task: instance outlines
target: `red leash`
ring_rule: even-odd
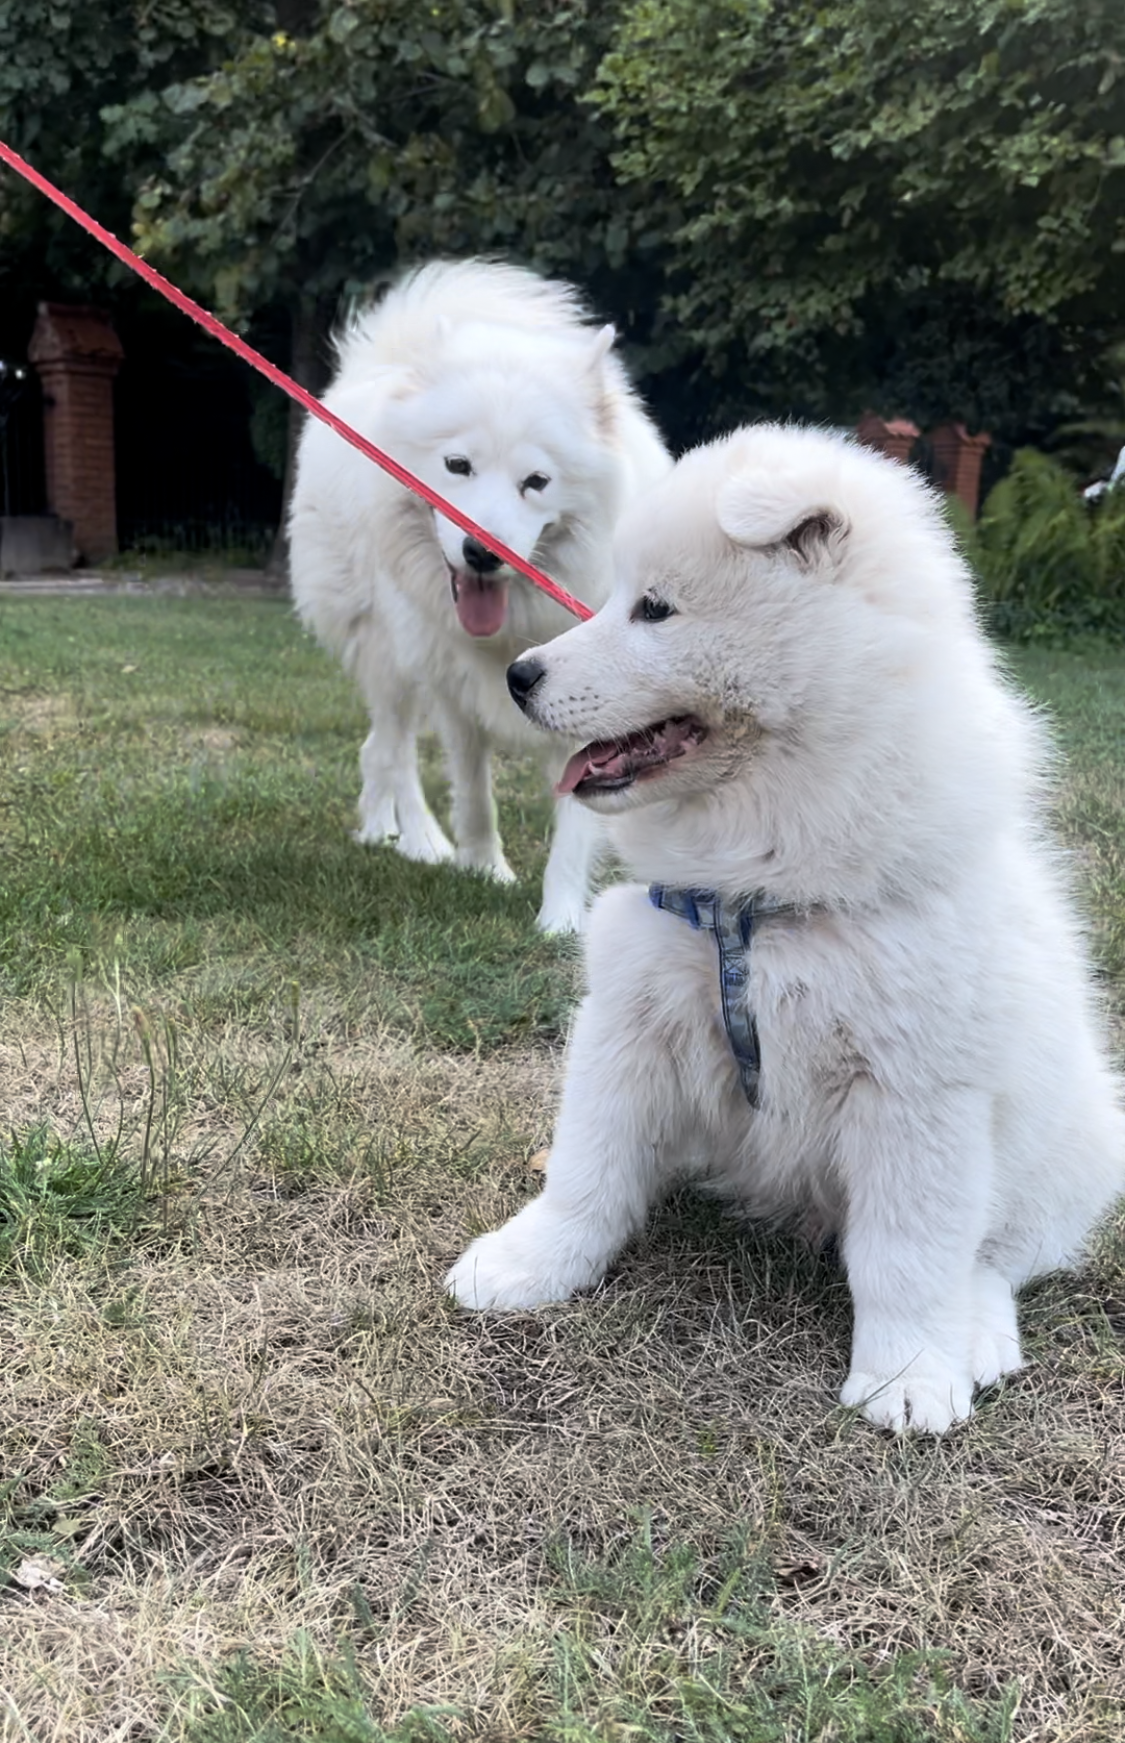
[[[584,620],[593,616],[591,609],[444,499],[438,493],[332,413],[322,403],[154,269],[0,140],[0,158],[197,324],[403,485],[501,558],[577,618]]]

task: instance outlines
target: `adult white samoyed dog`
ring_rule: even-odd
[[[970,1415],[974,1391],[1021,1366],[1014,1293],[1028,1279],[1075,1261],[1091,1228],[1125,1184],[1125,1123],[1101,1045],[1080,931],[1043,822],[1045,741],[1042,725],[1003,680],[976,620],[971,582],[930,489],[907,468],[817,430],[761,425],[691,453],[619,526],[615,589],[597,617],[515,663],[508,683],[528,718],[556,734],[592,740],[569,761],[560,787],[609,819],[612,844],[642,883],[612,888],[594,903],[586,945],[588,992],[573,1029],[561,1110],[543,1192],[504,1227],[473,1242],[447,1281],[469,1308],[526,1308],[596,1283],[674,1176],[700,1176],[760,1217],[793,1219],[837,1237],[855,1308],[851,1367],[840,1397],[879,1425],[938,1433]]]
[[[671,460],[612,350],[614,328],[590,326],[574,288],[508,265],[472,260],[428,265],[401,279],[380,304],[355,318],[338,340],[338,369],[323,403],[521,556],[530,558],[581,600],[596,607],[609,595],[612,529],[623,506],[670,471]],[[507,882],[513,879],[498,834],[489,756],[494,743],[540,755],[553,779],[566,755],[511,708],[504,670],[520,653],[562,632],[573,620],[566,611],[317,421],[309,419],[301,439],[290,521],[292,591],[301,619],[355,678],[370,712],[371,730],[361,752],[360,842],[391,842],[408,858],[429,862],[453,859]],[[549,931],[581,930],[601,831],[595,816],[564,797],[545,874],[539,925]],[[416,734],[428,723],[441,735],[450,779],[456,852],[427,805],[418,774]]]

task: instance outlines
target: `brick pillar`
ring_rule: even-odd
[[[113,407],[113,380],[123,358],[122,347],[105,312],[88,307],[41,303],[28,354],[42,381],[47,494],[51,512],[73,524],[76,548],[84,561],[97,562],[117,551]]]
[[[914,423],[905,419],[884,420],[873,412],[867,412],[856,427],[856,435],[861,444],[872,448],[903,463],[908,463],[914,442],[919,438],[920,431]]]
[[[934,430],[931,436],[936,481],[946,493],[958,497],[972,517],[976,517],[979,501],[981,468],[985,451],[990,446],[991,438],[986,432],[970,437],[963,424],[950,422]]]

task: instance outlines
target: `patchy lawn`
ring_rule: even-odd
[[[548,1139],[577,956],[532,930],[550,808],[528,767],[506,765],[500,793],[508,853],[526,881],[511,891],[350,841],[362,717],[345,684],[276,600],[120,598],[0,600],[0,914],[0,1737],[53,1740],[520,1739],[1002,1743],[1002,1739],[1118,1743],[1124,1733],[1125,1226],[1111,1232],[1082,1276],[1037,1285],[1021,1307],[1030,1367],[942,1443],[891,1441],[833,1404],[846,1364],[850,1312],[841,1274],[794,1243],[742,1227],[688,1194],[664,1208],[595,1296],[538,1313],[479,1320],[452,1312],[439,1279],[469,1236],[504,1219],[538,1186],[532,1159]],[[1120,1010],[1125,973],[1125,651],[1020,653],[1019,673],[1057,718],[1069,756],[1059,795],[1060,824],[1079,861],[1110,1001]]]

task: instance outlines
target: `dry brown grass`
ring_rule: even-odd
[[[1117,1743],[1124,1734],[1125,1226],[1112,1231],[1083,1276],[1041,1284],[1022,1305],[1029,1368],[941,1443],[886,1439],[834,1406],[847,1358],[849,1306],[843,1279],[829,1262],[685,1195],[663,1209],[595,1295],[539,1313],[480,1320],[455,1314],[440,1292],[443,1271],[472,1234],[507,1217],[542,1181],[531,1161],[548,1139],[560,1060],[555,1031],[570,968],[530,933],[534,899],[355,851],[348,839],[360,721],[336,674],[299,640],[286,612],[261,603],[90,601],[44,602],[8,609],[0,663],[10,786],[0,824],[12,877],[0,1065],[1,1137],[45,1125],[75,1152],[116,1143],[130,1168],[151,1136],[146,1183],[159,1197],[65,1255],[46,1239],[0,1278],[0,1736],[15,1743],[214,1743],[196,1729],[201,1708],[229,1700],[231,1654],[281,1667],[301,1637],[326,1656],[350,1644],[373,1712],[388,1721],[421,1702],[455,1702],[450,1736],[580,1743],[726,1738],[718,1696],[712,1730],[690,1731],[675,1686],[742,1688],[778,1687],[770,1642],[818,1642],[842,1664],[892,1679],[906,1649],[946,1650],[954,1682],[980,1700],[981,1723],[848,1724],[841,1706],[820,1742]],[[1063,824],[1082,861],[1111,992],[1125,965],[1125,857],[1120,766],[1125,666],[1111,652],[1091,659],[1027,657],[1073,738]],[[517,769],[501,785],[513,860],[534,876],[547,820]],[[643,1546],[655,1567],[692,1547],[698,1602],[647,1603]],[[707,1609],[737,1531],[757,1560],[733,1623]],[[560,1717],[560,1639],[587,1653],[575,1722]],[[1018,1681],[1022,1699],[1010,1731],[986,1724],[998,1689]],[[72,1009],[64,969],[81,951],[87,988]],[[594,1602],[581,1559],[603,1572],[618,1596]]]
[[[345,1037],[326,1008],[293,1055],[257,1138],[227,1170],[246,1104],[224,1102],[218,1086],[269,1064],[261,1039],[185,1037],[184,1141],[216,1138],[212,1170],[179,1233],[96,1269],[63,1260],[33,1287],[14,1276],[4,1290],[0,1433],[24,1529],[41,1528],[45,1547],[27,1549],[63,1587],[3,1594],[0,1663],[10,1735],[82,1743],[152,1735],[169,1717],[168,1673],[193,1663],[204,1678],[236,1646],[278,1659],[299,1627],[327,1649],[348,1633],[387,1715],[424,1702],[457,1701],[489,1737],[529,1736],[537,1721],[559,1609],[546,1546],[563,1540],[604,1559],[630,1538],[645,1507],[659,1541],[687,1538],[708,1556],[740,1520],[763,1546],[776,1574],[773,1608],[877,1664],[910,1647],[948,1648],[960,1685],[978,1693],[1021,1682],[1020,1739],[1118,1739],[1125,1719],[1121,1640],[1125,1503],[1124,1274],[1109,1248],[1085,1278],[1041,1287],[1024,1308],[1032,1365],[967,1427],[938,1444],[887,1440],[832,1406],[847,1353],[845,1284],[827,1261],[740,1227],[687,1197],[669,1206],[594,1297],[540,1313],[480,1320],[452,1313],[439,1280],[469,1232],[501,1220],[539,1183],[527,1162],[545,1135],[559,1061],[545,1049],[480,1058],[421,1056],[401,1036]],[[82,1102],[71,1056],[27,1013],[22,1044],[4,1048],[0,1086],[21,1116],[77,1120]],[[143,1100],[143,1066],[119,1041],[116,1071],[123,1090]],[[286,1140],[311,1113],[323,1140],[314,1162]]]

